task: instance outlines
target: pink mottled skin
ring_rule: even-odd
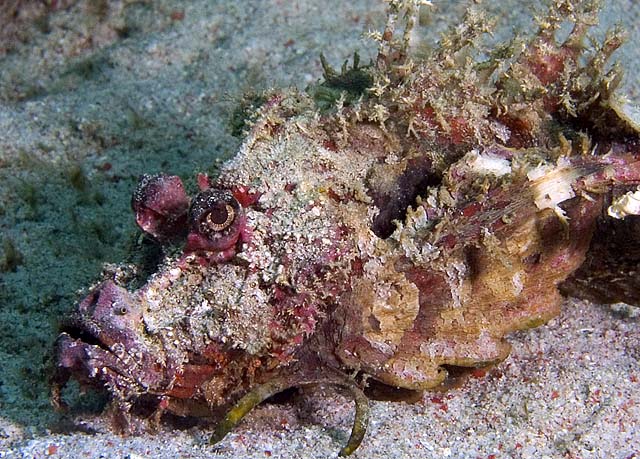
[[[185,229],[189,200],[181,180],[176,176],[158,175],[152,176],[146,175],[140,178],[139,184],[132,197],[132,207],[135,213],[136,222],[143,231],[157,240],[162,242],[180,237]]]
[[[275,91],[269,94],[238,154],[222,166],[219,177],[196,176],[199,192],[190,198],[176,175],[142,176],[131,203],[140,229],[167,249],[157,271],[132,293],[109,279],[93,289],[64,324],[57,342],[54,402],[62,405],[60,390],[72,376],[83,384],[108,388],[125,429],[134,430],[131,413],[138,407],[179,415],[200,416],[228,412],[212,439],[219,441],[252,406],[287,388],[329,383],[348,389],[356,401],[355,429],[341,455],[351,454],[362,439],[367,420],[366,381],[414,392],[445,386],[451,369],[455,375],[498,364],[509,355],[508,333],[544,324],[560,312],[563,285],[580,295],[604,266],[620,267],[621,285],[634,287],[640,239],[637,210],[621,199],[640,185],[640,128],[612,92],[619,79],[604,63],[620,40],[615,32],[590,54],[582,43],[596,13],[579,2],[557,1],[528,45],[478,53],[474,43],[484,27],[479,14],[471,14],[425,62],[394,61],[407,53],[383,33],[378,67],[368,69],[375,84],[358,102],[342,98],[336,113],[319,113],[310,97],[295,91]],[[347,84],[363,77],[354,57],[354,68],[331,73],[332,80]],[[628,241],[610,253],[605,228],[622,228]],[[564,43],[555,43],[555,29],[566,17],[575,26]],[[636,301],[638,288],[620,288],[613,301]],[[396,23],[398,10],[415,4],[391,0],[390,23]],[[625,219],[623,228],[607,210],[614,206]],[[586,260],[591,268],[571,278]],[[492,56],[488,61],[470,62],[477,55]],[[593,245],[602,251],[590,256]]]
[[[94,289],[78,306],[77,312],[65,320],[64,326],[68,333],[62,336],[56,343],[56,352],[61,358],[59,367],[66,369],[56,376],[55,383],[64,385],[70,375],[78,376],[85,375],[79,379],[84,383],[90,383],[100,368],[100,378],[105,386],[113,393],[127,393],[133,380],[143,391],[148,389],[154,392],[163,393],[169,388],[179,367],[178,362],[169,362],[165,354],[156,348],[149,347],[143,338],[141,304],[137,293],[131,293],[110,281],[106,281]],[[129,424],[128,410],[121,410],[122,420],[125,426]],[[118,400],[122,405],[128,401],[129,395]],[[77,332],[81,338],[72,338]]]

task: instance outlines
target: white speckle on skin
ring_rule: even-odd
[[[520,294],[523,291],[524,287],[521,276],[522,274],[521,272],[517,272],[513,275],[512,279],[512,283],[514,287],[514,292],[516,296]]]
[[[502,158],[490,153],[481,153],[476,150],[473,150],[466,155],[465,160],[472,172],[481,175],[487,175],[492,174],[498,177],[509,174],[512,172],[510,161],[504,158]]]

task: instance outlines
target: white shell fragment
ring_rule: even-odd
[[[640,215],[640,188],[634,192],[630,191],[614,200],[614,202],[608,207],[607,212],[609,216],[618,219],[622,219],[629,215]]]
[[[560,160],[558,167],[545,165],[537,167],[529,171],[527,175],[528,179],[532,182],[531,187],[534,194],[534,200],[537,207],[541,210],[548,208],[553,209],[558,213],[562,215],[562,210],[557,206],[562,202],[575,196],[575,193],[572,186],[576,179],[581,174],[573,167],[567,167],[562,165]]]

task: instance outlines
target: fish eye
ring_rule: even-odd
[[[219,234],[231,231],[241,210],[241,206],[230,191],[226,190],[212,189],[208,189],[198,194],[193,201],[189,213],[189,217],[191,228],[201,234],[213,239]]]
[[[128,308],[124,305],[116,305],[118,304],[114,305],[114,310],[117,315],[126,315],[128,312]]]

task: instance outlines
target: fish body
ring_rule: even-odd
[[[609,89],[616,76],[594,68],[618,43],[610,36],[586,67],[576,41],[584,36],[590,12],[573,15],[574,32],[560,45],[542,28],[523,53],[483,66],[456,68],[467,52],[467,45],[453,39],[423,63],[411,64],[390,43],[370,72],[371,93],[327,113],[318,110],[311,95],[292,90],[269,92],[240,150],[213,179],[199,175],[199,193],[189,198],[178,176],[143,176],[131,202],[140,228],[159,244],[173,248],[140,289],[130,290],[109,278],[92,290],[63,325],[56,346],[55,402],[62,403],[58,392],[71,376],[86,384],[107,387],[125,427],[132,426],[136,405],[150,406],[159,416],[167,411],[180,415],[226,415],[215,437],[219,440],[255,404],[286,388],[328,383],[348,388],[354,396],[358,412],[352,436],[342,454],[352,453],[364,434],[368,381],[419,392],[446,384],[449,373],[494,365],[509,356],[508,333],[543,324],[560,312],[560,285],[580,285],[580,279],[570,277],[589,257],[592,241],[608,237],[600,231],[608,210],[640,185],[640,144],[637,123],[625,115],[624,105]],[[477,17],[469,16],[458,33],[481,33]],[[510,71],[486,76],[507,63]],[[631,234],[631,245],[640,242],[637,230]],[[630,210],[624,217],[627,221],[639,218]],[[354,63],[348,78],[361,69]]]

